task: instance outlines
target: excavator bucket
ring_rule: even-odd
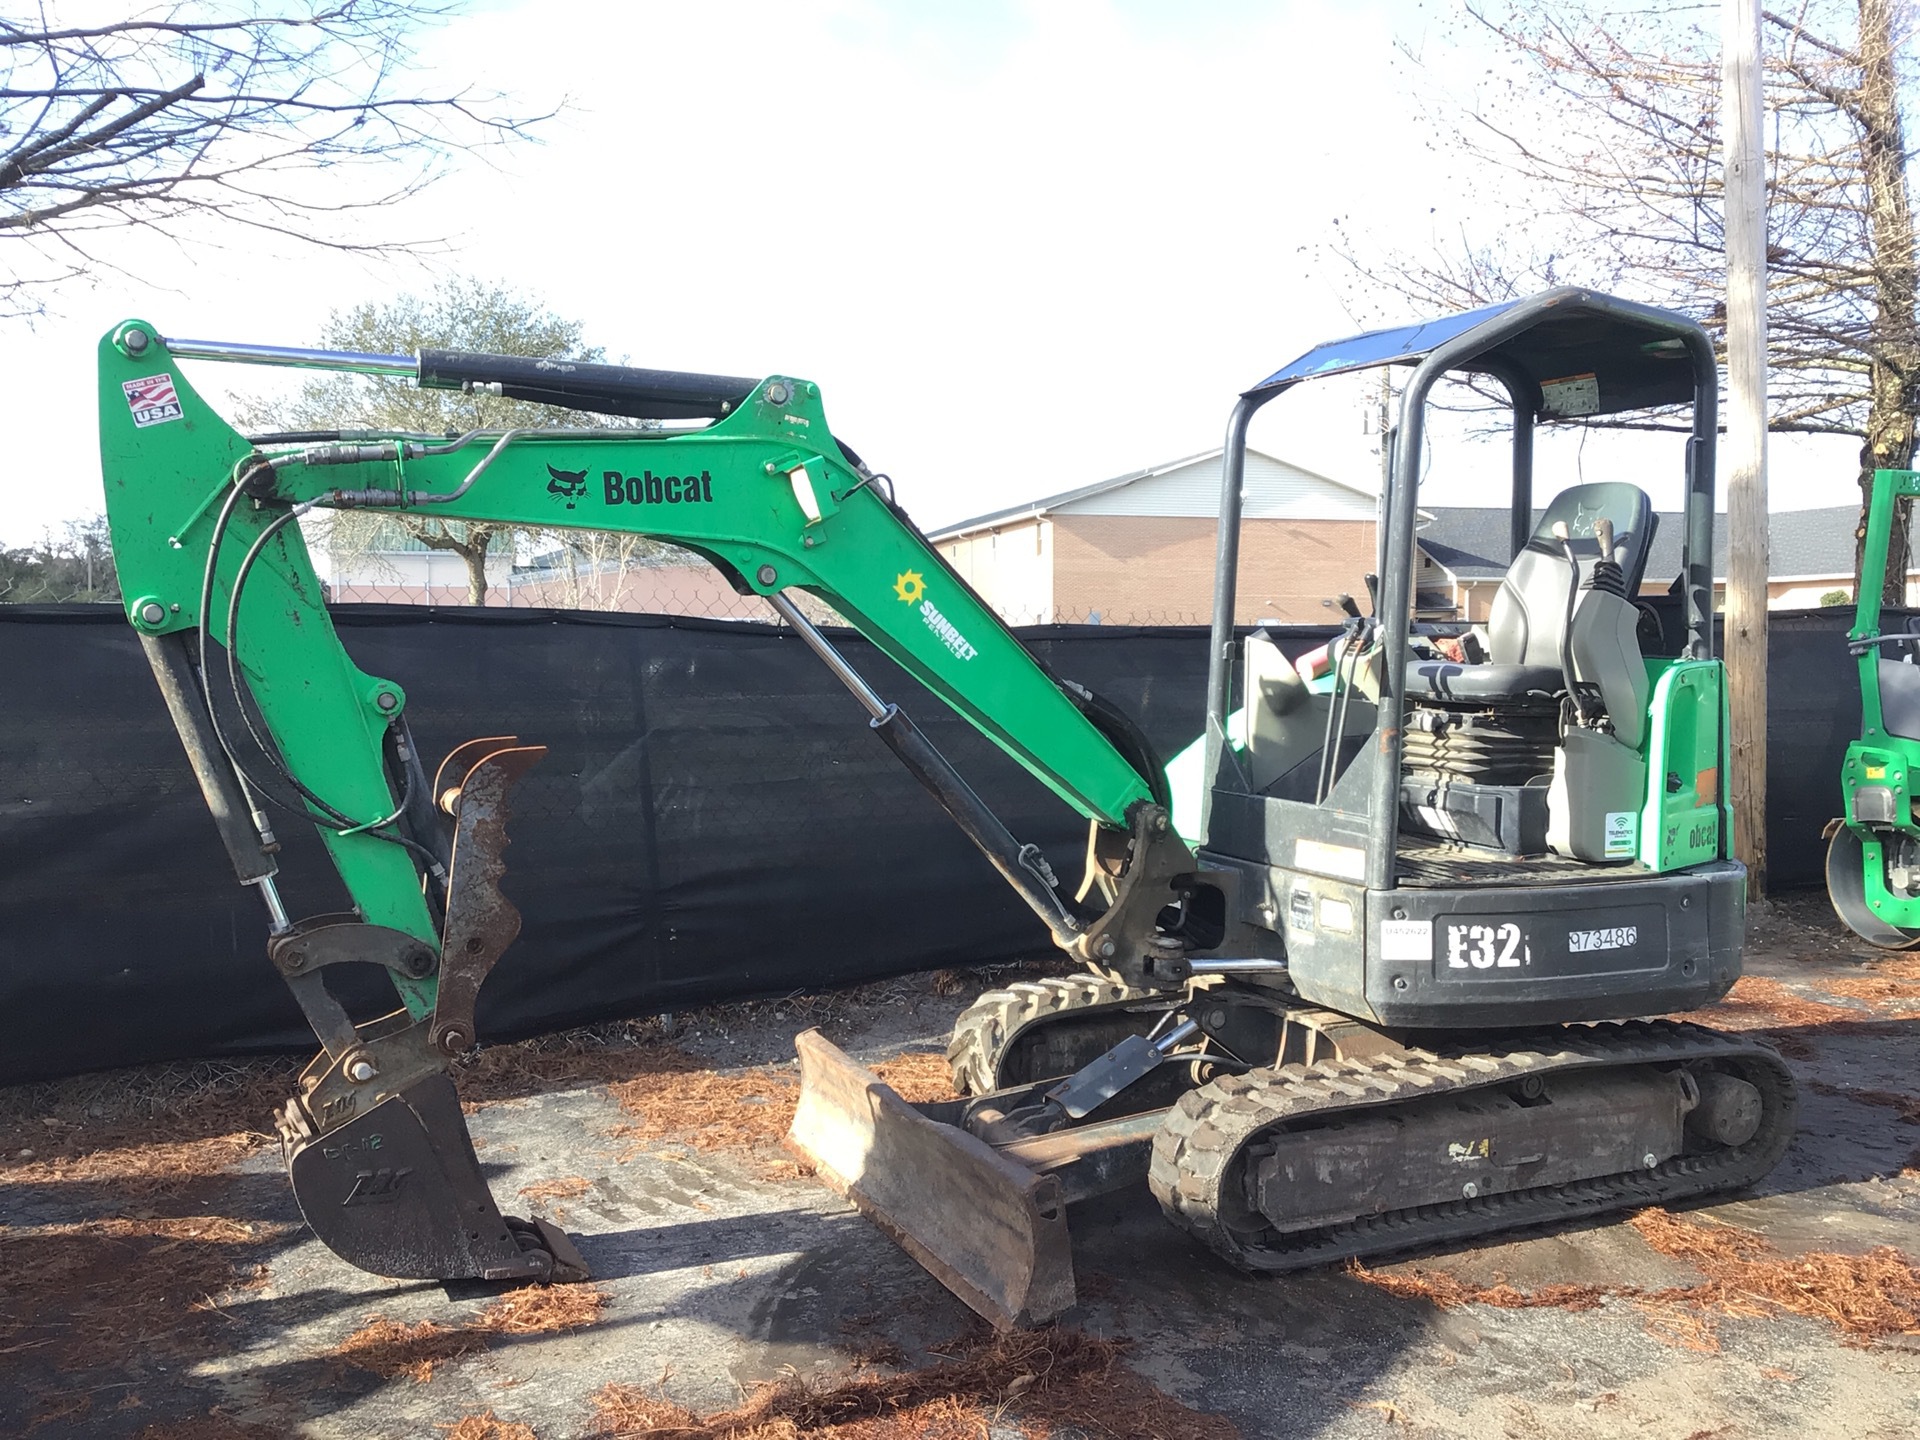
[[[480,1169],[452,1081],[442,1073],[422,1078],[325,1135],[303,1140],[287,1134],[286,1162],[297,1201],[312,1231],[335,1253],[363,1270],[395,1278],[547,1282],[586,1279],[586,1266],[568,1237],[546,1222],[508,1219],[499,1214]]]
[[[803,1085],[787,1145],[817,1168],[817,1173],[978,1314],[1002,1330],[1045,1323],[1076,1303],[1065,1206],[1057,1178],[1028,1170],[963,1129],[931,1119],[811,1029],[796,1038]]]

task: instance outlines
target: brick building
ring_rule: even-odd
[[[1206,624],[1211,618],[1222,452],[1216,449],[936,529],[928,538],[1009,623]],[[1364,575],[1374,565],[1376,495],[1251,449],[1247,455],[1236,621],[1323,621],[1329,616],[1323,601],[1341,592],[1364,596]]]

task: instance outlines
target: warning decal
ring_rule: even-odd
[[[136,426],[142,428],[182,418],[182,412],[171,373],[123,382],[123,389]]]

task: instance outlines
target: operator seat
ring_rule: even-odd
[[[1431,660],[1409,662],[1405,678],[1408,700],[1502,708],[1534,708],[1551,704],[1568,683],[1561,670],[1561,649],[1569,612],[1569,594],[1575,582],[1562,544],[1553,532],[1556,524],[1564,524],[1584,582],[1600,558],[1595,522],[1610,519],[1614,530],[1613,558],[1623,571],[1626,597],[1637,596],[1658,520],[1649,499],[1638,487],[1621,482],[1598,482],[1565,490],[1551,501],[1525,547],[1514,558],[1493,601],[1487,623],[1488,661],[1474,665]]]

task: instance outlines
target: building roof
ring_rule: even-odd
[[[1806,576],[1852,576],[1855,567],[1856,533],[1861,515],[1858,504],[1776,513],[1769,516],[1769,569],[1775,578]],[[1721,558],[1724,540],[1716,546],[1716,562]]]
[[[1856,504],[1772,513],[1769,517],[1769,568],[1772,579],[1807,577],[1851,577],[1854,567],[1855,530],[1860,514]],[[1508,569],[1509,513],[1508,507],[1463,507],[1429,506],[1432,519],[1415,537],[1423,550],[1460,580],[1499,579]],[[1679,574],[1685,517],[1679,512],[1661,512],[1645,574],[1649,580]],[[1715,515],[1713,572],[1718,579],[1725,576],[1727,534],[1724,514]],[[1535,508],[1536,523],[1544,510]]]
[[[1047,496],[937,528],[927,534],[930,541],[944,541],[1009,524],[1036,519],[1067,506],[1197,464],[1220,460],[1224,448],[1216,446],[1212,449],[1131,472],[1071,490]],[[1371,504],[1376,498],[1375,492],[1301,467],[1249,448],[1248,457],[1257,456],[1308,478],[1364,498]]]

